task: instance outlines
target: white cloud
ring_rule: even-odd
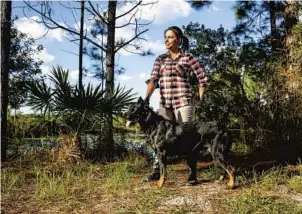
[[[42,20],[37,16],[31,16],[33,17],[29,17],[29,19],[25,17],[20,18],[17,20],[16,20],[14,24],[17,29],[22,32],[28,34],[35,39],[41,38],[42,37],[47,33],[46,38],[51,39],[55,39],[61,42],[63,38],[63,31],[60,29],[49,30],[42,24],[35,22]]]
[[[151,51],[155,53],[161,53],[165,51],[166,49],[163,41],[158,40],[156,41],[150,41],[146,42],[144,47],[147,49],[151,48],[150,49]]]
[[[117,28],[115,32],[115,37],[117,41],[121,39],[127,39],[127,40],[132,38],[134,35],[134,30],[130,27],[125,27],[121,28]]]
[[[156,3],[152,5],[140,6],[139,9],[140,9],[138,13],[136,14],[136,18],[141,18],[147,21],[151,21],[154,20],[154,23],[166,23],[170,21],[175,20],[180,17],[188,17],[192,9],[191,8],[190,4],[184,0],[161,0]],[[117,11],[117,15],[118,15],[130,10],[133,6],[133,4],[131,3],[127,3]],[[152,2],[156,2],[154,1],[143,1],[144,4]],[[130,14],[124,17],[127,19],[133,14]]]
[[[154,23],[165,23],[174,20],[178,19],[180,17],[184,17],[188,16],[191,12],[191,8],[190,4],[183,0],[176,0],[172,1],[166,0],[162,0],[157,3],[153,5],[142,6],[138,7],[138,11],[136,14],[136,18],[141,19],[140,22],[151,22],[154,18]],[[148,41],[142,41],[134,40],[138,42],[143,51],[151,50],[151,52],[156,53],[161,53],[165,51],[164,41],[153,41],[151,40],[148,35],[144,34],[140,36]],[[125,27],[116,29],[116,41],[122,40],[127,41],[133,38],[135,34],[135,26],[131,25]],[[133,3],[127,3],[117,10],[117,16],[122,14],[125,12],[130,10],[134,5]],[[133,13],[125,16],[117,20],[117,26],[121,26],[129,22],[130,17],[134,14]],[[133,54],[125,50],[121,49],[119,52],[119,54],[126,56],[132,55]],[[133,47],[129,46],[126,48],[132,52],[138,52]],[[143,1],[144,5],[145,4],[152,1]],[[130,43],[134,45],[134,42]],[[145,29],[145,28],[140,31]]]
[[[136,40],[131,43],[132,44],[137,44],[141,49],[141,51],[149,51],[149,50],[154,53],[161,53],[165,51],[165,47],[164,42],[159,40],[153,41],[151,39],[147,34],[145,34],[141,36],[146,40]],[[134,36],[134,32],[132,29],[128,28],[121,28],[116,30],[116,41],[118,41],[122,39],[125,41],[127,41],[133,38]],[[124,56],[129,56],[133,54],[133,53],[130,52],[139,52],[132,46],[128,46],[130,45],[126,46],[127,51],[124,49],[120,49],[118,53]]]
[[[55,58],[56,57],[48,53],[46,48],[42,48],[44,49],[38,54],[35,54],[34,57],[35,60],[39,60],[39,59],[43,61],[44,63],[48,63],[54,60]]]
[[[141,41],[140,45],[139,46],[141,47],[141,51],[149,51],[149,49],[152,53],[156,54],[165,52],[166,48],[165,50],[164,42],[162,41],[156,40],[158,41]],[[130,46],[128,46],[125,48],[128,50],[121,49],[117,52],[120,54],[124,56],[129,56],[133,54],[132,52],[137,52],[137,50],[134,50],[136,49]]]
[[[214,5],[210,7],[212,8],[211,9],[214,11],[220,11],[220,8]]]
[[[207,12],[217,12],[222,10],[220,6],[220,3],[218,2],[213,2],[209,7],[207,10]]]
[[[79,76],[79,71],[77,70],[73,70],[69,72],[69,77],[73,80],[78,80]]]
[[[124,81],[126,81],[131,79],[134,77],[124,74],[118,76],[119,80]]]
[[[144,79],[148,78],[147,77],[146,73],[140,73],[139,76],[139,78]]]
[[[42,74],[44,74],[45,75],[50,73],[51,69],[49,66],[45,65],[41,65]]]
[[[123,56],[130,56],[134,53],[132,53],[124,49],[121,49],[117,52]]]

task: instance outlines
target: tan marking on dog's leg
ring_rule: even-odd
[[[164,184],[165,180],[165,176],[163,175],[161,175],[159,181],[158,180],[157,184],[160,189]]]
[[[227,185],[228,187],[228,189],[233,189],[235,185],[234,182],[234,176],[232,172],[228,169],[223,166],[224,165],[219,164],[227,173],[229,177],[229,181]]]
[[[235,184],[234,183],[234,177],[233,173],[232,173],[228,170],[226,170],[227,173],[229,177],[228,187],[229,189],[233,189]]]
[[[224,169],[226,173],[227,173],[229,177],[229,181],[227,186],[228,186],[229,189],[233,189],[235,185],[235,183],[234,170],[232,166],[225,166],[224,164],[217,162],[215,163],[217,164]],[[231,168],[232,171],[231,171],[227,168]]]

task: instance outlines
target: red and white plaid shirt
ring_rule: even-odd
[[[191,101],[192,97],[192,89],[190,85],[189,80],[191,75],[195,74],[199,82],[200,87],[207,85],[208,78],[205,75],[205,73],[198,62],[195,58],[191,53],[181,51],[175,60],[172,60],[169,53],[163,54],[157,57],[154,63],[153,69],[151,73],[150,79],[147,81],[160,82],[160,91],[161,99],[160,103],[163,107],[168,108],[176,108],[181,107],[187,105]]]

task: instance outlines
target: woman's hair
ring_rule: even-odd
[[[167,31],[170,30],[174,32],[178,40],[180,37],[181,41],[181,48],[183,51],[187,51],[189,48],[189,41],[187,37],[183,35],[183,33],[181,29],[179,27],[175,26],[170,26],[172,27],[168,27],[164,32],[165,35]]]

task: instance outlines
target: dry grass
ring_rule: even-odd
[[[200,182],[197,186],[186,186],[187,172],[187,165],[183,162],[168,166],[168,180],[162,189],[157,188],[155,183],[146,183],[141,181],[149,172],[150,168],[140,156],[131,156],[122,162],[107,164],[93,164],[84,162],[56,165],[36,161],[31,163],[27,162],[25,167],[24,159],[15,161],[2,166],[1,180],[2,208],[3,213],[104,213],[109,214],[152,213],[173,213],[177,214],[188,213],[267,213],[299,213],[301,210],[297,202],[299,194],[299,181],[296,176],[283,177],[281,183],[273,178],[282,175],[286,171],[282,168],[275,168],[265,173],[254,175],[254,178],[246,178],[239,176],[239,180],[250,179],[247,183],[232,191],[226,189],[226,183],[217,183],[218,170],[211,163],[198,165]],[[280,191],[284,188],[288,191]]]
[[[75,134],[71,135],[61,135],[58,140],[59,142],[59,148],[57,151],[53,151],[52,159],[54,163],[59,165],[66,164],[75,163],[79,162],[81,158],[81,154],[79,150],[78,140],[78,136],[76,132]]]

